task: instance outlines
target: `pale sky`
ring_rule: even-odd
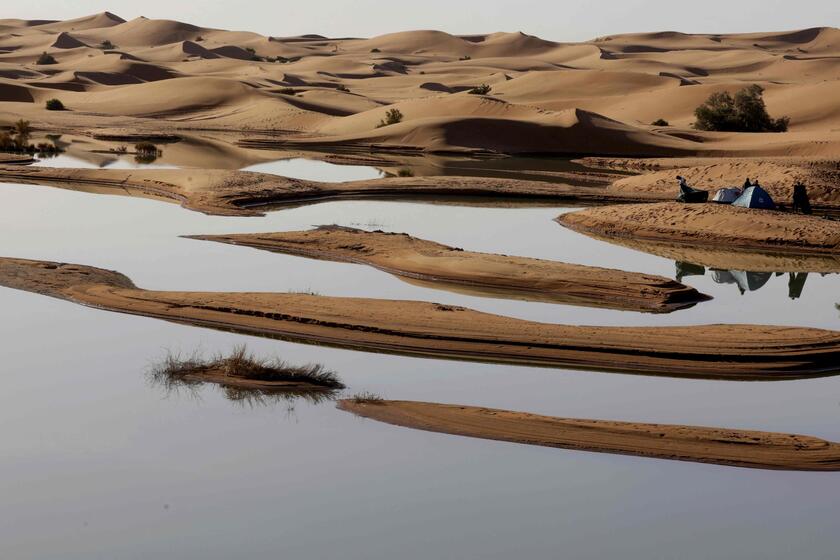
[[[711,33],[786,30],[820,26],[840,27],[840,0],[703,0],[691,1],[669,0],[607,0],[595,1],[573,0],[417,0],[410,2],[385,2],[379,0],[196,0],[188,2],[181,0],[30,0],[23,2],[4,0],[0,18],[49,19],[67,19],[108,10],[128,20],[138,16],[179,20],[203,26],[235,30],[246,30],[277,36],[316,33],[333,37],[349,36],[368,37],[390,32],[417,29],[437,29],[457,34],[486,33],[498,31],[520,31],[558,41],[578,41],[615,33],[668,30]]]

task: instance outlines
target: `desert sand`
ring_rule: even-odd
[[[369,351],[486,362],[632,373],[649,375],[734,380],[782,380],[836,374],[840,357],[840,333],[808,328],[744,325],[713,325],[690,327],[586,327],[540,323],[483,313],[460,307],[425,302],[333,297],[292,293],[232,293],[175,292],[142,290],[118,272],[78,265],[18,259],[4,258],[0,260],[0,285],[59,298],[102,309],[249,334],[273,337],[304,343],[329,345]]]
[[[587,187],[537,181],[526,181],[514,179],[447,176],[443,177],[400,177],[332,183],[310,181],[254,172],[216,169],[76,169],[10,165],[0,167],[0,182],[51,186],[86,192],[141,197],[176,203],[189,209],[215,215],[257,216],[268,210],[340,199],[379,199],[424,200],[432,202],[458,201],[476,204],[512,203],[534,205],[584,201],[592,203],[619,202],[637,202],[651,199],[644,195],[638,197],[630,193],[610,194],[601,186]]]
[[[468,437],[566,449],[762,469],[805,471],[840,471],[840,444],[809,436],[733,429],[596,420],[562,418],[478,407],[407,401],[391,401],[359,402],[349,399],[339,401],[339,408],[367,418],[403,427]]]
[[[518,32],[462,36],[427,30],[400,32],[371,38],[267,37],[255,33],[205,28],[177,21],[139,18],[128,21],[108,12],[66,21],[0,20],[0,122],[28,118],[36,127],[64,132],[113,128],[160,133],[179,130],[238,131],[244,144],[257,147],[319,145],[351,148],[433,151],[660,156],[694,155],[836,157],[840,152],[840,112],[835,101],[840,93],[840,71],[835,61],[840,54],[840,30],[827,27],[780,32],[733,34],[640,33],[602,37],[579,43],[556,43]],[[770,114],[791,116],[791,131],[786,134],[740,134],[699,132],[690,128],[694,108],[714,91],[734,91],[749,83],[762,85]],[[388,109],[397,108],[405,118],[398,124],[376,128]],[[47,112],[43,102],[58,96],[69,110]],[[467,91],[484,83],[492,88],[486,95],[473,95]],[[54,58],[54,64],[37,63],[44,51]],[[665,128],[649,124],[660,117],[672,123]]]
[[[629,238],[635,241],[647,241],[731,249],[742,249],[796,254],[837,255],[840,251],[840,222],[813,216],[766,210],[747,209],[723,204],[685,204],[670,202],[666,203],[613,206],[587,209],[561,215],[557,220],[561,225],[583,233],[590,233],[605,238]]]
[[[369,231],[337,226],[323,226],[312,230],[255,234],[189,236],[196,239],[220,242],[318,259],[369,265],[395,275],[427,282],[432,287],[445,288],[454,284],[456,291],[480,295],[648,312],[669,312],[693,305],[708,298],[694,289],[664,277],[515,256],[471,252],[403,234]]]

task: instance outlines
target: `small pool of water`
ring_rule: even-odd
[[[760,471],[539,448],[427,433],[360,420],[327,404],[244,406],[227,400],[211,386],[192,394],[168,394],[144,375],[166,349],[214,353],[244,342],[259,356],[277,355],[293,363],[317,362],[337,371],[351,392],[370,390],[389,398],[478,405],[569,417],[676,423],[803,433],[840,441],[840,377],[768,384],[675,379],[401,357],[281,342],[102,311],[0,287],[0,362],[3,366],[0,418],[4,443],[0,471],[0,556],[12,558],[231,558],[496,558],[564,556],[583,559],[660,557],[665,549],[680,557],[831,558],[840,543],[835,527],[840,501],[837,475]],[[71,262],[118,270],[148,289],[252,291],[305,290],[330,295],[438,301],[538,321],[574,324],[663,325],[743,322],[840,328],[838,276],[809,275],[799,297],[792,300],[788,275],[753,278],[747,275],[689,276],[684,280],[716,299],[667,316],[466,296],[413,285],[368,267],[310,260],[232,246],[182,239],[180,235],[295,230],[329,223],[402,232],[468,249],[522,255],[676,276],[674,261],[600,242],[566,230],[552,220],[566,208],[481,208],[394,202],[332,202],[275,212],[261,218],[209,217],[161,202],[21,185],[0,185],[0,255]]]

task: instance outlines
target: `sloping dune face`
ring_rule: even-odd
[[[78,127],[110,126],[121,117],[134,117],[136,127],[215,127],[258,135],[269,131],[276,141],[441,151],[656,156],[691,155],[785,155],[835,157],[840,153],[840,111],[836,102],[840,80],[840,30],[826,27],[782,32],[723,35],[692,35],[676,32],[642,33],[602,37],[581,43],[558,43],[519,32],[461,36],[430,30],[393,33],[372,38],[266,37],[255,33],[205,28],[182,22],[141,17],[127,21],[110,12],[64,21],[0,20],[0,111],[8,115]],[[733,92],[753,82],[764,87],[768,110],[775,116],[791,116],[791,134],[771,139],[763,135],[711,134],[690,130],[696,107],[715,91]],[[58,91],[70,112],[47,113],[42,104]],[[143,87],[144,82],[173,81],[155,92]],[[387,122],[386,112],[393,108],[401,112],[401,122]],[[672,126],[656,128],[649,123],[664,118]],[[56,63],[38,63],[45,51]]]

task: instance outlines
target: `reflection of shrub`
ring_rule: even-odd
[[[475,95],[486,95],[490,93],[492,88],[487,84],[482,84],[478,86],[471,89],[468,93]]]
[[[154,144],[149,142],[141,142],[135,145],[135,162],[143,164],[148,164],[154,162],[163,152]]]
[[[406,168],[403,168],[398,170],[398,176],[401,177],[414,177],[414,172],[410,169]]]
[[[51,55],[45,52],[43,52],[39,57],[36,62],[37,65],[46,65],[57,64],[57,60]]]
[[[58,98],[53,98],[46,101],[46,109],[52,111],[61,111],[65,110],[65,106],[63,104]]]
[[[651,122],[652,126],[658,126],[665,127],[670,126],[668,121],[665,120],[661,118]]]
[[[381,120],[377,127],[378,128],[393,125],[402,122],[404,116],[398,108],[394,108],[387,111],[385,118]]]
[[[776,119],[769,116],[763,98],[764,89],[758,85],[754,84],[737,92],[734,97],[727,92],[715,92],[700,106],[695,111],[696,121],[693,126],[698,130],[715,131],[742,132],[783,132],[787,131],[790,119],[786,116]]]

